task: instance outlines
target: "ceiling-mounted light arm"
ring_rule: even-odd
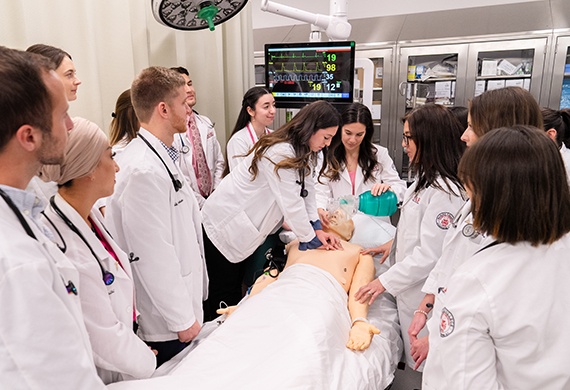
[[[312,24],[322,28],[326,33],[330,40],[335,41],[347,40],[350,35],[352,26],[347,22],[346,6],[347,0],[330,0],[331,4],[330,9],[331,15],[316,14],[291,7],[267,0],[261,0],[261,10]]]

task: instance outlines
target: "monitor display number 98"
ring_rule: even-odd
[[[320,42],[302,43],[270,44],[265,45],[265,56],[266,86],[274,95],[277,108],[298,108],[317,100],[324,100],[334,104],[348,104],[353,102],[353,94],[355,43],[350,41],[347,42]]]

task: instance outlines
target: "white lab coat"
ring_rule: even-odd
[[[203,245],[199,207],[189,185],[183,180],[183,176],[157,138],[142,127],[138,133],[144,136],[159,154],[175,178],[184,183],[182,189],[176,191],[163,163],[140,138],[134,139],[124,150],[117,161],[121,169],[117,175],[115,192],[107,201],[106,224],[118,245],[127,253],[131,262],[137,295],[136,304],[139,311],[139,334],[145,341],[166,341],[178,339],[177,332],[188,329],[196,320],[201,324],[203,320],[202,302],[207,294],[207,275],[203,254]]]
[[[211,177],[213,190],[218,186],[222,179],[222,175],[225,164],[224,157],[219,143],[217,139],[216,132],[210,119],[195,113],[196,123],[201,135],[201,140]],[[188,153],[180,153],[180,157],[177,162],[187,182],[189,182],[201,209],[206,199],[201,195],[194,170],[192,164],[192,142],[188,139],[187,133],[175,135],[173,145],[180,151],[184,145],[189,147]]]
[[[247,126],[235,133],[229,140],[226,146],[226,150],[229,168],[231,172],[239,163],[245,159],[245,156],[255,144],[259,140],[250,122]],[[269,134],[272,130],[266,128],[265,133]]]
[[[390,261],[393,266],[378,278],[387,291],[396,297],[401,327],[402,331],[407,331],[413,318],[414,313],[425,295],[421,290],[427,277],[442,254],[442,247],[445,235],[453,221],[455,212],[463,205],[464,201],[461,196],[454,196],[431,186],[415,194],[416,181],[406,192],[394,244],[396,246],[391,254]],[[403,336],[407,365],[413,368],[415,364],[411,356],[409,338]],[[442,188],[448,189],[446,183],[440,178],[438,182]],[[461,194],[460,189],[452,185],[455,194]],[[428,333],[424,328],[418,337],[422,337]]]
[[[566,170],[567,175],[569,183],[570,183],[570,150],[566,147],[564,143],[563,143],[560,149],[560,153],[561,153]]]
[[[77,270],[55,245],[37,227],[31,219],[24,216],[39,241],[28,236],[14,213],[0,197],[0,389],[55,389],[64,387],[72,389],[105,389],[104,383],[97,376],[88,335],[84,325],[79,297],[66,291],[66,285],[70,280],[76,286],[78,293],[82,293]]]
[[[337,181],[332,181],[325,177],[320,177],[320,183],[316,180],[315,187],[316,185],[317,207],[326,210],[329,199],[332,199],[347,195],[356,195],[357,196],[371,189],[376,183],[385,183],[389,184],[400,202],[402,201],[407,188],[405,181],[401,180],[393,162],[388,153],[387,149],[378,145],[374,145],[376,152],[377,164],[373,171],[373,178],[364,183],[363,169],[359,166],[356,171],[355,178],[354,194],[352,190],[352,184],[348,170],[344,166],[340,174],[340,179]],[[320,163],[316,171],[320,173],[320,169],[322,162],[322,155],[320,155]],[[386,222],[390,222],[389,217],[382,217]]]
[[[570,344],[570,333],[564,328],[568,321],[570,263],[567,258],[570,248],[570,236],[567,235],[551,245],[541,245],[534,247],[529,243],[501,244],[486,248],[469,259],[451,276],[443,299],[444,313],[440,318],[433,317],[428,323],[430,334],[430,349],[423,377],[423,389],[453,390],[470,389],[570,389],[570,356],[567,349]]]
[[[66,254],[78,270],[80,278],[81,292],[80,297],[84,315],[84,319],[93,350],[94,360],[100,377],[106,384],[126,379],[143,379],[152,376],[156,366],[156,357],[148,347],[133,331],[133,309],[135,294],[130,265],[127,256],[118,246],[107,232],[102,222],[102,216],[96,208],[92,210],[90,217],[119,259],[121,265],[112,257],[78,213],[58,194],[55,198],[56,205],[79,230],[99,258],[104,269],[115,276],[114,282],[108,286],[104,284],[100,267],[87,246],[78,235],[74,233],[56,213],[50,205],[46,206],[45,214],[54,225],[56,229],[46,220],[45,225],[51,228],[57,240],[60,233],[67,247]]]
[[[277,176],[274,171],[275,166],[269,159],[276,163],[295,154],[293,147],[288,143],[279,143],[269,148],[258,162],[258,175],[253,182],[249,169],[253,157],[251,154],[225,178],[219,187],[206,201],[202,211],[204,228],[209,238],[220,252],[231,262],[239,262],[251,255],[264,240],[282,224],[283,218],[301,242],[310,241],[316,236],[310,222],[319,219],[315,203],[314,170],[305,179],[305,186],[309,194],[305,199],[300,196],[301,186],[295,182],[299,180],[299,171],[290,169],[280,169]]]
[[[422,289],[423,293],[436,295],[436,300],[441,289],[444,289],[450,277],[461,264],[476,253],[481,248],[493,241],[492,237],[476,232],[473,227],[473,217],[471,213],[471,202],[469,199],[456,214],[454,222],[448,230],[444,239],[442,255],[430,273]],[[431,312],[435,313],[434,308]]]

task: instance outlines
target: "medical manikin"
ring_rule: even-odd
[[[354,223],[343,210],[339,209],[329,213],[330,223],[329,231],[339,236],[342,240],[343,251],[312,250],[300,251],[298,239],[287,245],[287,261],[284,271],[288,268],[298,264],[307,264],[328,272],[340,285],[348,295],[348,309],[352,322],[347,347],[353,350],[364,350],[369,348],[373,335],[381,333],[376,327],[368,322],[367,317],[369,305],[356,302],[353,296],[359,288],[374,279],[375,271],[372,256],[360,254],[362,247],[347,242],[351,237],[354,230]],[[250,299],[279,278],[278,270],[274,268],[268,270],[256,280],[247,299]],[[227,314],[228,316],[236,310],[239,306],[231,306],[227,308],[218,310],[218,314]]]

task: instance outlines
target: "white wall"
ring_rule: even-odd
[[[23,50],[34,43],[42,43],[62,48],[71,55],[82,83],[79,87],[77,100],[70,103],[70,115],[84,117],[96,123],[104,130],[108,130],[117,97],[123,91],[129,88],[133,79],[142,69],[152,65],[167,66],[184,66],[189,69],[197,92],[198,101],[195,109],[215,121],[220,142],[225,145],[225,134],[233,125],[239,111],[243,94],[254,83],[252,51],[251,6],[247,6],[237,15],[227,22],[217,26],[213,33],[208,30],[192,31],[179,31],[159,24],[152,15],[151,0],[0,0],[0,45]]]
[[[400,15],[456,9],[479,7],[495,5],[530,2],[533,2],[537,0],[433,0],[429,1],[411,0],[348,0],[348,19],[370,18],[383,16]],[[288,26],[301,23],[288,18],[261,11],[260,8],[261,0],[250,0],[252,7],[253,29],[283,26]],[[330,0],[276,0],[275,2],[304,10],[310,12],[324,14],[329,14]]]

